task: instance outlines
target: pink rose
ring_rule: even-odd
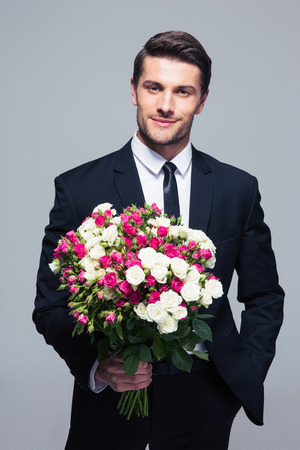
[[[68,285],[74,284],[76,280],[76,276],[74,275],[70,275],[72,276],[69,276],[67,281],[68,283]]]
[[[157,233],[159,237],[163,237],[167,236],[168,232],[168,228],[166,227],[161,226],[159,227],[158,228]]]
[[[85,256],[87,252],[84,244],[82,243],[74,245],[74,250],[78,258],[81,259]]]
[[[78,282],[83,283],[87,280],[86,279],[84,275],[85,272],[81,270],[80,271],[77,277]]]
[[[162,285],[160,289],[160,292],[164,292],[168,290],[168,289],[167,285]]]
[[[70,272],[74,272],[74,268],[72,267],[66,267],[64,270],[63,274],[66,276],[70,275],[69,271]]]
[[[134,212],[129,218],[129,219],[133,219],[134,223],[138,224],[136,225],[140,225],[144,222],[143,221],[140,216],[138,212]]]
[[[101,265],[104,269],[108,268],[111,264],[111,260],[110,256],[106,255],[105,255],[101,257],[100,256],[99,261]]]
[[[188,245],[188,246],[190,249],[195,248],[197,244],[196,243],[195,241],[190,241]]]
[[[77,286],[73,284],[72,286],[71,284],[68,288],[69,292],[72,293],[72,294],[77,292],[79,288],[77,287],[79,286]]]
[[[136,290],[136,291],[133,290],[129,295],[129,302],[133,304],[135,304],[139,303],[140,297],[141,299],[141,295],[140,291]]]
[[[143,268],[142,265],[141,261],[139,260],[129,260],[125,263],[125,267],[127,268],[137,265],[141,268]]]
[[[98,215],[96,218],[95,222],[96,226],[99,226],[100,227],[104,225],[105,223],[105,217],[102,215]]]
[[[117,278],[115,273],[114,272],[110,272],[104,276],[104,285],[108,287],[113,287],[117,285]]]
[[[171,258],[177,257],[179,256],[179,252],[177,248],[174,244],[167,243],[164,245],[165,255]]]
[[[131,293],[132,289],[132,287],[128,281],[126,280],[124,280],[120,282],[119,285],[120,290],[124,293],[125,296],[127,296]]]
[[[137,233],[137,229],[134,227],[128,222],[124,223],[123,227],[125,232],[131,236],[133,236]]]
[[[152,237],[149,242],[149,247],[154,248],[152,249],[157,249],[161,243],[160,241],[161,240],[156,237]]]
[[[173,279],[171,283],[171,289],[178,293],[180,292],[184,285],[183,281],[176,277],[176,278]]]
[[[148,304],[155,303],[160,300],[160,293],[157,291],[150,293],[150,297],[148,301]]]
[[[208,249],[202,249],[200,250],[201,258],[203,258],[207,260],[211,258],[212,256],[212,254],[210,250]]]
[[[127,215],[125,213],[121,213],[120,216],[121,219],[123,223],[127,223],[129,219]]]
[[[146,278],[146,282],[147,282],[146,286],[148,287],[153,286],[156,284],[156,280],[155,279],[152,275],[148,275]]]
[[[115,251],[111,254],[111,259],[113,263],[118,264],[122,263],[122,255],[119,253]]]
[[[125,236],[124,239],[125,244],[130,251],[132,247],[132,244],[131,239]]]
[[[76,310],[73,314],[73,316],[76,320],[78,318],[79,314],[80,313]]]
[[[136,237],[137,241],[137,245],[143,248],[147,245],[148,241],[147,236],[145,235],[137,235]]]
[[[83,314],[80,314],[78,318],[78,322],[83,325],[85,325],[87,323],[88,319],[88,317]]]
[[[215,276],[213,275],[209,277],[208,280],[214,279],[212,280],[217,280],[219,279]]]
[[[104,210],[104,214],[107,218],[111,218],[112,214],[111,210],[106,210],[105,212]]]
[[[96,292],[98,293],[96,294],[99,300],[102,300],[103,298],[103,294],[102,296],[100,292]]]
[[[78,241],[78,239],[75,232],[73,231],[75,230],[72,230],[66,233],[66,235],[67,239],[75,245]]]
[[[123,299],[121,299],[116,302],[116,306],[119,307],[123,308],[125,304],[125,300]]]
[[[151,212],[152,211],[154,210],[157,214],[161,214],[161,209],[159,209],[159,207],[155,204],[157,203],[152,203],[150,207]]]
[[[115,321],[115,313],[113,312],[111,312],[107,314],[105,320],[107,321],[105,322],[112,323]]]
[[[196,267],[196,268],[200,274],[204,271],[204,268],[199,264],[196,263],[192,265],[195,267]]]

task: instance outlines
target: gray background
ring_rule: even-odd
[[[134,57],[146,40],[157,32],[172,29],[182,29],[195,35],[202,43],[213,60],[213,75],[210,94],[203,113],[195,119],[192,139],[195,146],[222,160],[245,169],[259,178],[267,223],[271,225],[281,282],[287,293],[285,324],[278,341],[277,355],[266,381],[265,427],[256,427],[240,412],[233,426],[230,450],[293,450],[300,448],[299,421],[299,273],[297,269],[299,256],[298,228],[299,220],[299,1],[288,0],[168,1],[112,1],[108,3],[95,0],[2,0],[0,4],[1,100],[1,285],[0,450],[63,450],[68,427],[73,380],[64,363],[36,332],[31,321],[37,268],[43,231],[54,197],[53,178],[63,171],[116,149],[129,139],[136,128],[135,109],[131,104],[130,79]],[[232,288],[232,301],[237,322],[241,311]],[[103,431],[99,423],[99,441]]]

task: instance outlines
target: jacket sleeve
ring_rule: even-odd
[[[245,346],[250,354],[253,363],[260,378],[264,380],[275,353],[275,342],[283,320],[283,303],[284,293],[279,285],[275,259],[271,246],[271,239],[270,230],[264,222],[264,215],[260,203],[260,196],[256,179],[254,179],[254,186],[252,202],[244,228],[239,254],[237,269],[239,278],[238,287],[238,301],[245,303],[245,309],[242,313],[242,318],[240,334]]]
[[[97,357],[97,352],[95,344],[91,344],[91,337],[86,333],[72,337],[72,333],[74,325],[69,314],[68,299],[68,293],[64,291],[58,291],[59,281],[59,276],[53,274],[48,265],[53,260],[53,251],[57,246],[58,239],[72,229],[76,230],[82,221],[76,212],[73,199],[66,185],[61,177],[57,177],[55,181],[56,193],[54,206],[51,211],[49,224],[45,230],[45,234],[42,245],[42,249],[37,279],[37,291],[33,316],[38,332],[43,335],[47,343],[53,346],[60,356],[64,359],[75,378],[80,385],[88,390],[89,373]]]

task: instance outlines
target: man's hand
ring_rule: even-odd
[[[138,390],[146,387],[152,382],[152,365],[148,363],[140,361],[137,372],[133,376],[128,376],[123,369],[123,361],[121,357],[112,355],[107,359],[99,363],[98,367],[95,373],[95,377],[100,381],[105,383],[111,387],[115,392],[122,392],[130,390]]]

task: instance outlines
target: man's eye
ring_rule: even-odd
[[[151,86],[147,89],[151,92],[159,92],[160,90],[161,89],[157,86]]]
[[[188,96],[189,94],[189,92],[183,89],[181,89],[177,91],[178,93],[179,94],[183,96]]]

